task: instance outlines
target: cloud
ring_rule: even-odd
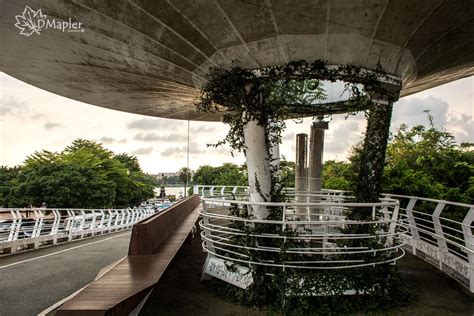
[[[56,129],[54,128],[59,128],[63,126],[61,123],[53,122],[47,121],[49,122],[47,122],[43,125],[44,129],[49,130]]]
[[[151,130],[156,129],[160,127],[159,121],[158,119],[140,118],[142,119],[137,119],[132,121],[127,124],[127,127],[131,129],[147,130]]]
[[[113,143],[117,140],[116,139],[112,137],[108,137],[104,136],[105,137],[100,138],[100,142],[107,144]]]
[[[437,128],[441,127],[454,135],[458,143],[465,142],[474,142],[474,122],[472,114],[456,112],[451,111],[454,107],[442,99],[431,96],[421,98],[417,97],[411,97],[404,98],[395,104],[392,119],[392,130],[397,130],[400,124],[404,123],[410,127],[418,125],[429,126],[428,116],[423,110],[429,110],[429,114],[433,117],[434,124]]]
[[[131,152],[131,154],[138,155],[148,155],[152,153],[153,149],[153,147],[146,147],[144,148],[139,148]]]
[[[136,140],[148,142],[186,142],[187,140],[187,135],[185,134],[173,133],[165,135],[159,135],[155,133],[149,133],[147,134],[139,133],[134,136],[135,141]]]
[[[148,131],[152,130],[155,131],[169,131],[170,128],[181,130],[187,132],[187,121],[172,120],[159,118],[142,118],[131,121],[126,125],[130,129],[134,129]]]
[[[428,117],[424,110],[429,110],[430,115],[432,115],[436,126],[446,126],[448,109],[449,106],[447,102],[438,98],[431,96],[423,98],[411,97],[404,98],[394,104],[392,119],[392,129],[397,129],[403,123],[411,127],[418,125],[429,125]]]
[[[125,138],[122,139],[117,141],[117,143],[127,143],[127,139]]]
[[[0,114],[1,116],[12,115],[18,115],[23,114],[28,111],[28,103],[13,96],[2,96],[0,99]]]
[[[470,143],[474,142],[474,124],[473,115],[469,115],[464,113],[457,113],[449,117],[447,125],[447,129],[448,129],[454,133],[456,141],[459,143],[466,142],[470,142]]]
[[[194,126],[190,127],[190,132],[194,134],[207,133],[211,133],[215,131],[216,129],[216,128],[204,125],[200,125],[198,126]]]
[[[212,155],[213,157],[218,156],[230,157],[230,152],[229,148],[225,147],[218,147],[218,148],[203,146],[199,146],[195,141],[190,143],[189,151],[190,155],[198,156],[199,155]],[[161,156],[165,157],[182,158],[186,156],[188,150],[187,146],[175,146],[173,147],[169,147],[161,152]]]
[[[329,124],[329,129],[326,134],[327,136],[325,140],[324,147],[324,152],[330,155],[340,155],[345,153],[362,138],[363,129],[358,119],[352,120],[351,116],[347,120],[341,121],[336,124]],[[331,125],[335,126],[332,129]]]
[[[30,118],[33,120],[41,119],[46,117],[46,115],[42,113],[34,113],[36,114],[32,114]]]

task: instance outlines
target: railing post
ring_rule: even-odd
[[[209,218],[207,215],[207,206],[206,201],[203,200],[202,202],[202,206],[203,218],[204,227],[209,227]],[[213,252],[215,252],[214,246],[212,240],[212,234],[210,230],[209,229],[205,229],[204,232],[205,232],[205,236],[209,239],[206,243],[207,247]]]
[[[410,198],[410,199],[406,208],[406,213],[409,225],[410,234],[412,239],[416,240],[420,240],[419,233],[417,228],[415,218],[414,220],[413,210],[418,199],[414,198]],[[413,254],[417,255],[416,254],[417,249],[416,248],[416,244],[414,241],[412,244]]]
[[[393,213],[391,218],[391,222],[389,226],[389,235],[390,235],[388,239],[389,244],[393,245],[393,241],[395,234],[396,227],[398,222],[399,204],[400,204],[398,200],[396,200],[396,205],[394,208]],[[388,208],[386,205],[387,213],[385,214],[388,214]]]
[[[80,227],[80,229],[79,229],[81,233],[81,240],[84,236],[84,232],[85,222],[85,211],[83,210],[80,211],[82,216]]]
[[[16,224],[17,220],[16,215],[14,210],[10,210],[10,211],[12,218],[12,223],[10,227],[10,231],[8,239],[8,241],[10,241],[14,240],[16,228]]]
[[[432,219],[434,226],[438,248],[439,262],[439,267],[441,271],[442,269],[442,261],[443,253],[448,252],[448,249],[447,244],[444,238],[444,234],[441,223],[439,217],[445,206],[445,204],[443,201],[439,201],[432,215]]]
[[[123,229],[125,222],[125,212],[126,214],[125,210],[120,210],[121,215],[120,228],[121,229]]]
[[[103,234],[105,227],[104,228],[105,216],[105,211],[101,209],[100,211],[101,215],[101,220],[100,218],[99,226],[101,234]]]
[[[96,212],[94,209],[92,212],[92,217],[93,215],[90,228],[92,236],[94,236],[96,231],[96,225],[95,227],[96,221]]]
[[[18,238],[22,223],[22,219],[21,212],[17,209],[16,208],[15,213],[17,218],[16,227],[14,235],[13,240],[17,240]]]
[[[31,237],[37,237],[37,231],[39,223],[39,210],[34,209],[33,211],[34,213],[35,219],[35,223],[32,232]],[[36,247],[36,242],[35,244],[35,249]]]
[[[52,228],[50,234],[53,235],[53,245],[56,244],[57,244],[57,235],[59,230],[60,216],[60,212],[57,210],[53,210],[54,220],[52,226]]]
[[[474,237],[472,231],[472,225],[474,221],[474,207],[471,207],[469,210],[462,223],[462,227],[464,239],[465,246],[469,249],[468,254],[467,252],[469,263],[469,278],[470,292],[474,294]]]
[[[69,241],[73,239],[73,230],[75,222],[75,215],[74,210],[67,210],[68,215],[67,222],[68,222],[66,228],[68,232],[68,241]]]
[[[117,230],[117,228],[119,224],[119,211],[117,210],[113,210],[115,214],[115,220],[114,225],[113,225],[115,230]]]

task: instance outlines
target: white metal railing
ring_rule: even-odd
[[[249,193],[248,191],[249,187],[247,186],[233,186],[211,185],[193,185],[193,194],[197,194],[203,197],[231,197],[233,196],[238,198],[241,197],[247,198]],[[320,192],[309,192],[316,195],[345,195],[346,192],[341,190],[324,189]],[[291,196],[295,196],[295,188],[285,188],[284,191]],[[303,192],[296,192],[296,195],[307,196],[308,192]]]
[[[394,263],[405,254],[401,248],[405,243],[398,228],[398,200],[384,199],[377,203],[353,203],[341,200],[335,202],[329,200],[307,203],[288,202],[282,203],[253,202],[218,198],[204,198],[200,224],[202,230],[203,248],[209,255],[234,263],[246,266],[258,265],[288,269],[343,269],[375,265],[385,263]],[[247,216],[240,216],[240,214],[251,214],[253,209],[263,207],[281,210],[281,220],[260,220]],[[348,220],[346,214],[355,208],[369,208],[372,212],[372,219],[364,221]],[[350,228],[356,226],[370,226],[376,234],[350,232]],[[375,238],[384,246],[376,249],[368,247],[366,241]],[[265,229],[251,230],[247,228],[259,226]],[[244,243],[239,241],[239,237],[252,241]],[[281,260],[281,254],[284,246],[285,260]]]
[[[0,255],[5,254],[12,254],[23,250],[34,249],[63,242],[95,236],[127,229],[131,228],[135,223],[154,214],[154,211],[150,208],[106,209],[46,209],[18,208],[12,209],[4,208],[0,208]]]
[[[404,249],[434,265],[474,293],[474,205],[417,197],[392,194],[384,194],[385,199],[381,203],[397,200],[400,204],[400,212],[396,217],[392,206],[382,207],[373,205],[374,214],[385,214],[384,218],[352,225],[381,225],[388,215],[392,220],[387,237],[393,238],[393,249],[388,247],[387,251],[394,251],[402,245]],[[346,262],[325,261],[333,255],[347,250],[328,250],[347,238],[358,238],[363,236],[347,236],[331,233],[341,231],[341,227],[347,227],[348,222],[345,217],[352,204],[348,204],[346,192],[335,190],[324,190],[310,194],[303,192],[296,193],[290,188],[285,190],[289,196],[288,203],[279,206],[285,209],[284,221],[268,222],[267,224],[284,226],[301,227],[300,232],[310,227],[313,234],[300,236],[306,240],[317,240],[324,246],[309,254],[324,257],[322,266],[312,268],[339,268],[341,264],[345,267],[354,266]],[[227,225],[240,221],[247,225],[253,225],[260,221],[234,218],[221,213],[233,205],[238,204],[240,208],[259,205],[264,207],[272,204],[248,203],[248,187],[220,186],[195,186],[194,191],[203,197],[203,219],[201,223],[203,230],[204,250],[216,253],[221,256],[222,248],[233,251],[228,253],[236,262],[249,263],[249,258],[237,255],[241,250],[237,251],[228,245],[234,236],[243,233],[231,229],[217,226]],[[314,234],[314,229],[319,230],[320,234]],[[253,236],[257,238],[269,238],[262,236]],[[317,210],[322,213],[312,215]],[[286,262],[279,265],[287,267]],[[248,253],[249,249],[233,247],[243,249]]]
[[[383,194],[388,198],[397,198],[400,202],[400,224],[407,228],[404,236],[407,241],[406,249],[417,256],[434,265],[459,282],[474,293],[474,239],[473,235],[474,211],[474,205],[427,198],[390,194]]]

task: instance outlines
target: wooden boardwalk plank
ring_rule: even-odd
[[[129,255],[109,271],[91,283],[74,297],[68,301],[57,311],[57,315],[127,315],[133,308],[158,281],[188,236],[199,216],[198,211],[200,207],[199,198],[195,196],[193,201],[186,205],[182,204],[164,214],[160,214],[137,224],[134,228],[135,240],[132,232],[132,239],[130,245],[130,253],[149,253],[153,247],[160,246],[151,254]],[[140,245],[151,241],[152,247]],[[178,216],[173,216],[173,212],[179,212]],[[167,223],[166,229],[160,230]],[[170,224],[174,222],[174,228]]]

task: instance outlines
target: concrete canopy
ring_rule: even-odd
[[[15,1],[1,0],[1,70],[10,75],[38,87],[69,98],[103,107],[140,114],[177,119],[208,120],[220,120],[218,115],[197,113],[194,108],[195,98],[210,66],[226,68],[233,65],[248,69],[281,64],[291,61],[325,59],[330,64],[350,64],[373,70],[379,61],[386,71],[402,78],[403,85],[401,96],[407,95],[474,74],[474,2],[470,0],[314,0],[212,0],[191,1],[115,0],[103,1],[83,0],[65,1],[45,0]],[[41,9],[48,19],[81,21],[85,32],[64,32],[52,29],[42,29],[40,35],[21,36],[14,17],[23,13],[26,4],[34,10]]]

